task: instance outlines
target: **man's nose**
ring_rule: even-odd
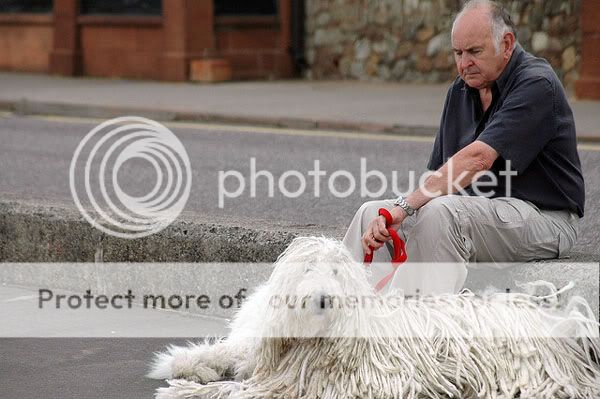
[[[472,66],[472,60],[470,56],[463,54],[463,55],[461,58],[461,69],[466,69]]]

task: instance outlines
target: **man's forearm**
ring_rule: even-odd
[[[451,158],[433,174],[427,178],[422,187],[420,187],[412,193],[406,198],[406,202],[414,209],[418,209],[434,198],[444,195],[452,194],[470,185],[489,169],[498,155],[495,151],[488,146],[480,142],[475,145],[471,144],[460,151]],[[392,210],[392,215],[396,223],[401,223],[407,215],[402,208],[396,207]]]
[[[426,179],[423,185],[408,196],[407,201],[412,205],[417,209],[421,207],[434,198],[441,196],[455,193],[471,184],[479,178],[486,171],[485,166],[471,159],[462,159],[459,157],[453,157],[437,171]]]

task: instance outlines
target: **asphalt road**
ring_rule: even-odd
[[[182,142],[190,158],[192,174],[192,187],[184,214],[214,221],[226,219],[247,222],[256,227],[274,220],[285,226],[319,226],[343,229],[361,203],[370,199],[367,192],[361,194],[360,185],[361,158],[366,164],[365,171],[380,170],[388,184],[387,190],[375,196],[394,198],[393,181],[401,193],[409,191],[409,173],[413,170],[416,181],[424,171],[433,139],[422,137],[407,137],[229,126],[191,125],[173,123],[167,125]],[[84,136],[102,121],[59,118],[27,118],[6,114],[0,117],[0,199],[75,207],[69,187],[69,166],[75,150]],[[579,148],[586,182],[586,215],[582,222],[579,241],[574,251],[600,254],[600,235],[597,227],[600,223],[600,145],[585,144]],[[129,161],[124,163],[117,174],[119,183],[126,193],[136,195],[148,193],[156,181],[156,175],[146,161]],[[255,159],[256,171],[269,171],[273,177],[273,196],[269,196],[268,179],[264,176],[256,178],[255,197],[251,195],[251,159]],[[220,188],[232,193],[240,188],[240,180],[231,176],[222,179],[224,184],[219,185],[219,173],[240,173],[246,185],[235,198],[224,195]],[[351,173],[358,188],[344,198],[336,197],[332,191],[343,193],[351,187],[345,173]],[[365,182],[370,193],[375,193],[382,187],[379,179],[370,176]],[[315,161],[319,161],[320,182],[315,184]],[[285,186],[281,189],[279,182],[286,172],[296,174],[285,179]],[[283,190],[300,193],[295,199],[284,196]],[[300,179],[304,179],[307,185],[301,191]],[[84,180],[78,180],[76,184],[81,189]],[[341,174],[333,180],[334,173]],[[333,182],[333,191],[328,187]]]
[[[0,339],[0,398],[7,399],[151,399],[156,388],[167,385],[162,381],[151,380],[144,377],[153,352],[163,349],[168,344],[185,344],[186,340],[178,339],[115,339],[107,338],[99,339],[62,338],[58,339]]]

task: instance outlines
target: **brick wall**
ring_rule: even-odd
[[[160,24],[154,27],[150,26],[114,26],[98,24],[84,24],[80,27],[81,57],[81,71],[83,75],[106,77],[125,77],[149,79],[162,79],[161,61],[163,50],[163,36]]]
[[[578,97],[591,99],[600,100],[600,1],[596,0],[582,0],[582,32],[581,60],[580,71],[581,77],[576,83],[576,92]]]
[[[53,36],[52,17],[48,15],[33,15],[15,17],[2,15],[0,18],[0,70],[22,71],[33,72],[46,72],[48,69],[48,63],[49,55],[53,45]]]
[[[215,21],[215,28],[216,48],[219,55],[231,62],[234,79],[271,79],[287,77],[292,75],[290,56],[285,45],[285,30],[289,28],[289,23],[282,27],[279,16],[258,16],[254,17],[217,17]]]

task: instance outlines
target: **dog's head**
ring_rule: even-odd
[[[298,337],[329,336],[336,333],[336,324],[347,323],[356,309],[356,303],[360,296],[373,294],[369,284],[364,266],[356,262],[345,247],[340,241],[323,237],[300,237],[293,241],[278,259],[268,284],[273,295],[270,304],[271,316],[275,318],[283,336]]]

